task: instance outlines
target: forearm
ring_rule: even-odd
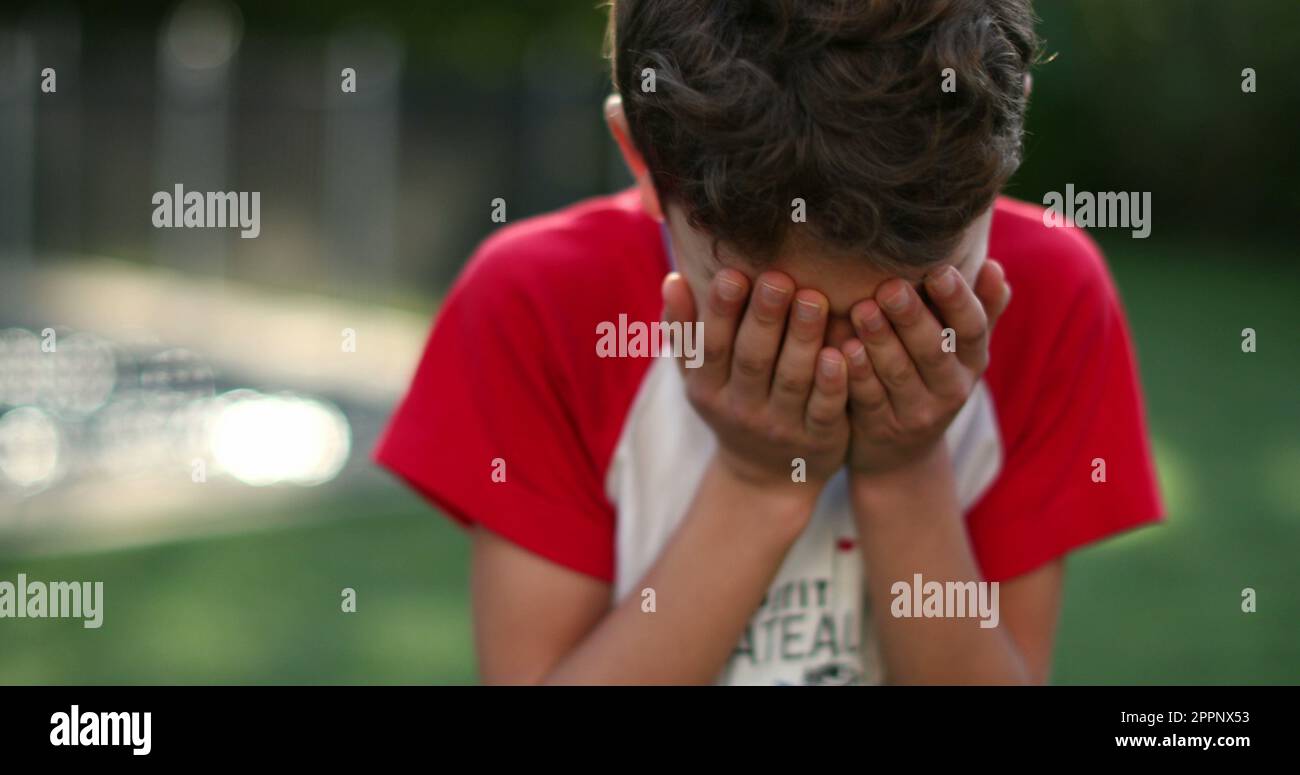
[[[986,621],[976,616],[942,616],[928,619],[915,610],[910,617],[894,616],[892,585],[901,581],[911,586],[918,572],[926,582],[982,582],[962,518],[946,448],[941,442],[926,460],[878,477],[855,476],[851,481],[851,499],[865,557],[868,590],[888,681],[898,683],[1023,683],[1030,678],[1026,666],[1004,626],[980,626]]]
[[[547,683],[575,684],[580,683],[707,683],[713,681],[725,665],[750,618],[762,600],[785,555],[815,504],[815,493],[786,492],[777,498],[735,478],[716,462],[705,473],[692,504],[673,537],[647,575],[547,677]],[[649,587],[655,591],[656,611],[643,612],[641,591]]]

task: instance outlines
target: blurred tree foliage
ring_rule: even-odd
[[[1036,3],[1046,62],[1036,68],[1025,163],[1011,186],[1012,194],[1034,201],[1068,183],[1085,190],[1153,191],[1155,236],[1211,234],[1221,237],[1276,240],[1296,236],[1300,195],[1294,182],[1300,166],[1296,140],[1300,101],[1295,45],[1300,29],[1300,2],[1289,0],[1041,0]],[[379,23],[396,31],[406,44],[408,76],[436,73],[471,87],[493,88],[529,75],[520,71],[538,62],[563,65],[553,72],[599,79],[605,64],[601,56],[606,0],[436,0],[432,2],[345,2],[341,0],[243,1],[240,5],[247,30],[294,36],[316,36],[353,22]],[[106,0],[81,0],[85,28],[156,25],[175,3],[166,0],[142,0],[128,4]],[[1242,93],[1242,70],[1249,66],[1257,72],[1257,93]]]
[[[1039,202],[1044,191],[1061,189],[1066,181],[1086,190],[1152,190],[1155,230],[1254,239],[1279,239],[1297,236],[1300,210],[1298,129],[1300,125],[1300,85],[1295,48],[1300,20],[1300,4],[1291,0],[1247,0],[1225,3],[1214,0],[1076,0],[1037,2],[1045,58],[1057,57],[1035,69],[1025,160],[1011,193]],[[1256,93],[1242,93],[1242,69],[1249,67],[1257,71]]]

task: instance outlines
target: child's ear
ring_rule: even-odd
[[[636,181],[640,194],[643,208],[647,214],[657,222],[663,223],[664,219],[662,207],[650,173],[644,159],[633,142],[621,99],[618,94],[612,94],[606,100],[604,106],[605,119],[611,133],[618,145],[627,167]]]

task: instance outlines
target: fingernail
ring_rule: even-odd
[[[893,294],[889,294],[882,300],[885,307],[891,312],[897,313],[905,310],[909,298],[906,289],[901,289]]]
[[[867,358],[865,347],[860,343],[855,340],[846,346],[847,356],[851,362],[858,366],[862,365],[866,362]]]
[[[796,315],[799,320],[810,322],[816,320],[820,315],[820,306],[814,303],[798,298],[796,306]]]
[[[787,292],[766,282],[761,282],[761,290],[763,300],[770,304],[778,305],[783,302]]]
[[[820,368],[824,376],[829,377],[834,377],[838,375],[840,370],[840,364],[835,360],[824,356],[820,358]]]
[[[744,292],[743,286],[725,276],[718,276],[719,286],[719,295],[725,300],[730,301],[734,301],[742,297]]]
[[[957,284],[957,270],[951,266],[947,266],[933,275],[933,285],[936,291],[941,295],[946,296],[951,294],[956,290]]]
[[[884,321],[878,308],[873,307],[870,312],[864,314],[861,319],[863,327],[872,333],[880,331],[884,325]]]

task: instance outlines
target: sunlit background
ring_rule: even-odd
[[[492,231],[490,200],[505,198],[511,221],[627,184],[599,114],[609,84],[600,55],[605,13],[592,2],[396,3],[186,1],[22,4],[0,11],[0,579],[104,581],[104,626],[94,631],[73,620],[0,620],[0,683],[472,682],[466,536],[370,463],[367,455],[410,374],[441,295],[477,242]],[[1153,192],[1153,236],[1098,232],[1125,298],[1138,349],[1156,453],[1170,516],[1165,526],[1122,537],[1072,558],[1056,663],[1058,682],[1300,682],[1300,361],[1297,346],[1300,83],[1294,49],[1300,6],[1285,0],[1235,3],[1062,0],[1039,7],[1050,61],[1036,71],[1025,162],[1009,193],[1032,201],[1062,187]],[[179,182],[189,191],[261,191],[261,235],[254,240],[227,229],[153,229],[151,195]],[[339,93],[341,68],[357,70],[357,93]],[[1241,93],[1242,68],[1257,70],[1257,93]],[[1258,352],[1241,352],[1241,330],[1256,329]],[[1257,590],[1257,613],[1240,610],[1245,587]],[[341,612],[342,589],[356,590],[357,612]],[[55,69],[57,92],[40,91],[44,68]]]

